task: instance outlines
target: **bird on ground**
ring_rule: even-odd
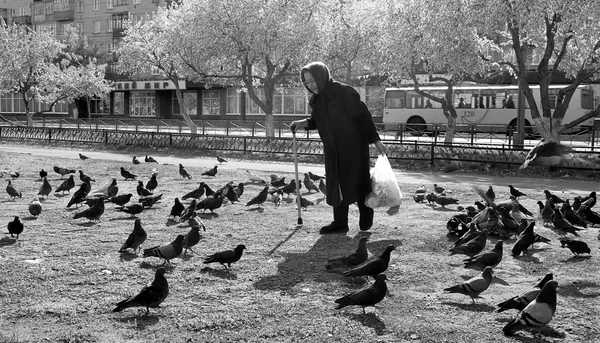
[[[144,196],[139,198],[139,202],[143,204],[143,206],[149,208],[151,207],[162,199],[163,195],[164,194],[157,194],[159,195],[154,195]]]
[[[51,193],[53,188],[52,187],[48,181],[46,177],[45,177],[41,186],[40,187],[37,195],[41,195],[42,197],[46,197]]]
[[[488,233],[488,229],[483,229],[476,237],[466,242],[460,244],[450,249],[451,255],[458,254],[463,254],[473,256],[477,254],[482,251],[485,247],[487,239]]]
[[[127,194],[123,194],[115,196],[108,198],[108,201],[115,204],[119,206],[123,206],[128,203],[131,199],[133,195],[132,193],[125,193]]]
[[[427,193],[427,189],[426,189],[425,185],[422,185],[422,186],[415,190],[414,193],[417,194],[425,194]]]
[[[540,280],[530,289],[518,295],[497,304],[498,309],[496,311],[499,313],[511,309],[515,309],[520,311],[524,309],[527,305],[535,299],[541,290],[545,285],[549,281],[553,279],[553,273],[548,273]]]
[[[500,207],[498,213],[499,217],[502,224],[508,231],[517,232],[519,228],[519,223],[521,222],[517,222],[504,207]],[[521,219],[525,221],[527,220],[525,219]]]
[[[141,224],[141,220],[136,217],[133,230],[129,235],[127,239],[118,252],[123,252],[128,249],[132,249],[135,254],[140,247],[145,241],[147,237],[147,232],[143,228]]]
[[[197,199],[201,198],[204,194],[205,193],[204,182],[200,182],[199,187],[193,190],[182,196],[181,200],[186,200],[192,198]]]
[[[192,226],[190,230],[184,237],[183,247],[184,249],[184,255],[186,254],[187,250],[189,250],[195,254],[195,253],[192,249],[193,245],[194,246],[200,241],[201,237],[200,232],[199,233],[200,226],[196,225],[197,226]]]
[[[564,218],[562,214],[558,208],[554,208],[554,213],[552,217],[552,222],[555,228],[562,231],[566,233],[570,233],[576,236],[580,235],[576,232],[583,230],[583,228],[577,227],[565,219]]]
[[[43,168],[39,171],[40,179],[42,179],[48,175],[47,170],[46,172]]]
[[[148,190],[150,189],[145,188],[142,181],[138,181],[138,184],[136,188],[137,194],[140,196],[148,196],[153,195],[152,191]]]
[[[425,199],[426,194],[422,193],[416,193],[414,194],[413,195],[413,199],[416,203],[420,203],[424,201]]]
[[[293,179],[289,183],[284,186],[280,188],[288,197],[293,193],[296,192],[296,181],[297,180]],[[301,183],[300,185],[299,183],[299,189],[303,188],[302,187]]]
[[[19,216],[15,216],[13,220],[14,221],[9,221],[7,226],[8,230],[8,232],[11,236],[13,239],[15,234],[16,235],[16,239],[18,239],[20,234],[23,232],[24,226],[22,222],[20,220]]]
[[[556,195],[547,190],[545,190],[543,191],[546,197],[546,199],[551,199],[554,204],[562,203],[566,202],[565,201]]]
[[[182,164],[179,164],[179,174],[184,178],[186,178],[191,179],[192,177],[186,169]]]
[[[90,207],[87,209],[75,214],[72,219],[87,218],[90,222],[94,220],[98,222],[104,211],[105,207],[104,206],[104,201],[101,199],[99,199]]]
[[[517,189],[511,185],[507,186],[509,187],[510,194],[517,199],[520,197],[524,196],[528,196],[526,194]]]
[[[587,228],[587,224],[583,218],[576,213],[568,202],[565,203],[561,205],[563,206],[559,209],[563,215],[564,219],[565,219],[571,223],[576,226],[581,226],[579,227]]]
[[[209,170],[202,173],[201,175],[205,176],[214,177],[216,176],[217,172],[218,166],[214,166],[213,168]]]
[[[522,219],[533,220],[535,219],[531,216],[524,213],[520,210],[520,204],[516,203],[512,203],[512,210],[511,208],[510,214],[515,220],[515,221],[519,223]]]
[[[496,241],[495,247],[491,251],[485,252],[480,253],[472,257],[463,260],[465,267],[475,267],[480,268],[491,267],[495,267],[502,261],[503,255],[503,240]]]
[[[554,280],[549,280],[543,287],[534,300],[529,303],[521,312],[502,329],[505,335],[510,336],[523,329],[530,328],[539,328],[544,326],[549,323],[552,319],[556,310],[556,290],[558,286],[558,282]]]
[[[123,207],[116,208],[116,210],[124,212],[130,214],[132,218],[133,217],[143,212],[145,206],[141,203],[130,203],[130,204],[122,206]]]
[[[261,192],[249,201],[247,202],[246,206],[257,205],[262,208],[262,204],[267,200],[268,196],[269,187],[265,186]]]
[[[204,187],[206,197],[209,197],[214,195],[215,193],[215,191],[211,189],[209,185],[205,183],[203,185],[203,189]]]
[[[430,193],[425,195],[425,199],[427,200],[428,204],[432,204],[435,203],[435,200],[437,196],[433,193]]]
[[[133,164],[135,165],[140,164],[140,162],[136,156],[133,156],[132,161]]]
[[[5,175],[3,174],[7,174],[12,178],[17,178],[21,175],[20,174],[18,171],[8,170],[0,170],[0,177],[2,177]]]
[[[276,187],[278,188],[283,186],[286,185],[285,179],[286,177],[284,176],[273,180],[272,178],[271,183],[270,181],[271,186]]]
[[[80,153],[79,152],[79,157],[81,160],[85,160],[89,159],[89,157]]]
[[[582,204],[579,211],[585,219],[586,220],[592,224],[600,224],[600,214],[594,211],[592,211],[588,205],[584,205]]]
[[[224,196],[221,190],[218,190],[212,197],[208,197],[198,202],[197,207],[196,205],[196,210],[200,210],[202,209],[204,213],[206,210],[210,210],[212,214],[217,209],[221,207],[223,202]]]
[[[434,195],[434,198],[433,198],[436,203],[442,206],[442,208],[445,208],[446,205],[454,204],[458,204],[459,202],[459,200],[457,199],[445,196],[438,195]]]
[[[235,192],[234,187],[233,185],[227,185],[225,188],[224,193],[225,197],[233,204],[236,200],[237,201],[239,202],[237,193]]]
[[[519,256],[523,251],[523,253],[527,252],[527,249],[535,243],[535,234],[533,230],[535,225],[535,221],[531,221],[526,228],[519,236],[517,241],[512,249],[512,256]]]
[[[496,196],[492,186],[490,185],[485,193],[486,197],[490,199],[491,201],[495,201]]]
[[[571,205],[572,209],[577,212],[581,205],[582,201],[581,202],[582,198],[581,196],[577,196],[573,198],[573,203]]]
[[[238,199],[243,194],[245,185],[243,182],[241,182],[237,184],[239,185],[233,186],[233,189],[236,194]]]
[[[93,190],[90,192],[90,196],[100,197],[107,198],[114,196],[118,193],[118,189],[117,182],[116,178],[109,178],[111,179],[107,181],[103,184],[97,189]]]
[[[593,208],[595,205],[597,201],[597,196],[595,191],[592,191],[589,195],[581,199],[582,206],[583,205],[589,206],[589,208]]]
[[[60,174],[62,179],[65,175],[72,173],[74,173],[77,171],[73,169],[63,168],[65,167],[54,166],[53,169],[56,173]]]
[[[382,254],[366,261],[362,263],[351,269],[344,272],[344,276],[364,276],[368,278],[368,276],[372,276],[374,279],[377,275],[386,271],[388,267],[390,259],[391,252],[396,249],[394,245],[389,245],[383,252]]]
[[[304,173],[304,177],[303,182],[305,187],[308,191],[309,193],[313,191],[319,192],[319,189],[310,178],[308,174],[309,173]]]
[[[81,184],[79,189],[74,192],[68,204],[67,203],[67,208],[68,208],[74,204],[76,204],[76,205],[81,203],[85,200],[91,189],[91,187],[90,183],[85,182]]]
[[[127,171],[124,167],[120,167],[120,173],[122,177],[124,177],[125,180],[136,180],[137,176],[129,171]]]
[[[256,183],[266,184],[268,182],[263,178],[258,176],[251,171],[250,170],[246,170],[248,177],[251,182]]]
[[[164,259],[163,266],[165,263],[170,265],[170,260],[177,257],[182,253],[183,249],[183,243],[185,236],[180,234],[176,238],[174,241],[166,245],[157,246],[150,248],[144,249],[143,254],[144,257],[156,257]]]
[[[543,224],[552,223],[552,219],[554,211],[554,204],[551,199],[547,199],[545,203],[544,202],[544,206],[541,210],[540,213],[542,220]]]
[[[11,180],[9,179],[7,179],[8,183],[6,188],[6,192],[10,195],[13,200],[17,199],[15,198],[17,197],[21,198],[22,196],[22,192],[21,192],[13,185]]]
[[[29,204],[28,208],[29,212],[32,216],[37,217],[41,214],[43,208],[41,203],[37,197],[33,199],[33,201]]]
[[[232,270],[231,264],[237,262],[241,257],[243,252],[246,248],[246,246],[241,244],[236,246],[233,250],[228,250],[217,252],[213,254],[208,256],[204,259],[203,263],[207,264],[211,263],[215,263],[217,262],[224,266],[227,269]]]
[[[70,190],[74,188],[75,186],[74,176],[70,174],[69,178],[64,181],[56,188],[55,193],[61,192],[64,194],[65,190],[66,191],[70,193]]]
[[[179,222],[183,222],[187,221],[192,215],[194,211],[195,212],[197,205],[197,201],[196,199],[192,199],[191,203],[183,210],[180,216],[179,221]]]
[[[473,239],[479,235],[480,231],[476,223],[470,221],[467,225],[467,231],[465,231],[453,245],[455,247],[467,242]]]
[[[473,303],[475,303],[475,298],[479,298],[479,295],[483,292],[488,289],[488,288],[492,282],[492,277],[493,271],[492,267],[486,267],[481,274],[475,276],[461,283],[444,289],[445,292],[454,293],[458,293],[466,295],[471,297]]]
[[[579,258],[580,254],[586,253],[591,255],[591,251],[587,243],[583,241],[577,240],[565,239],[561,239],[560,241],[561,245],[561,249],[566,247],[574,254]]]
[[[321,192],[325,195],[327,194],[326,187],[326,185],[322,178],[320,181],[319,179],[319,183],[318,187]]]
[[[310,179],[314,181],[317,181],[325,179],[325,176],[321,176],[316,174],[313,174],[313,173],[309,171],[308,174]]]
[[[90,176],[83,172],[83,170],[79,170],[79,176],[81,181],[85,183],[86,182],[94,182],[97,180],[92,179]]]
[[[365,307],[374,306],[385,298],[387,291],[387,286],[385,282],[387,278],[385,274],[380,274],[375,277],[375,282],[340,298],[334,301],[338,304],[336,309],[340,309],[349,306],[361,306],[363,309],[363,313],[365,313]]]
[[[145,156],[145,162],[150,163],[155,163],[159,164],[158,163],[153,157],[146,155]]]
[[[281,205],[283,195],[283,191],[279,190],[276,191],[276,192],[271,195],[271,197],[270,201],[271,201],[274,203],[275,207],[279,207],[279,205]]]
[[[157,174],[158,173],[152,173],[150,178],[145,187],[148,191],[152,192],[158,187]],[[140,180],[139,183],[140,184],[144,185],[142,184]]]
[[[351,253],[343,256],[334,258],[327,261],[326,269],[331,269],[343,267],[353,267],[358,265],[366,261],[368,257],[367,245],[368,237],[363,237],[359,240],[357,249]]]
[[[300,207],[307,210],[308,206],[314,206],[314,202],[311,201],[303,197],[300,197]],[[298,196],[295,201],[295,203],[298,203]]]
[[[150,285],[143,288],[139,293],[116,304],[117,306],[112,312],[119,312],[126,308],[135,307],[146,307],[146,315],[149,315],[149,308],[156,308],[165,300],[169,293],[169,288],[167,280],[164,275],[166,271],[165,267],[161,267],[156,270],[154,281]]]
[[[205,231],[206,231],[206,228],[204,224],[200,218],[199,218],[197,213],[194,209],[194,211],[192,211],[191,215],[188,220],[188,224],[190,227],[199,226]]]
[[[219,163],[219,164],[226,163],[227,163],[227,160],[219,156],[216,157],[216,158]]]
[[[445,192],[445,188],[437,185],[438,184],[433,184],[433,188],[435,193],[440,194],[444,194]]]

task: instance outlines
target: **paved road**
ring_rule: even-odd
[[[424,171],[415,172],[411,171],[401,171],[395,170],[398,182],[414,185],[414,189],[423,184],[430,189],[433,182],[441,185],[454,184],[467,184],[485,187],[492,185],[496,187],[506,187],[510,184],[517,188],[521,188],[557,191],[585,193],[598,189],[598,182],[593,181],[573,180],[568,178],[554,179],[523,177],[499,177],[482,174],[458,173],[444,173]],[[228,160],[230,161],[219,166],[220,169],[248,169],[257,171],[294,173],[294,163],[282,162],[270,162],[246,160]],[[47,148],[32,146],[21,146],[0,144],[0,152],[6,152],[23,153],[35,156],[43,156],[79,159],[78,151],[55,148]],[[177,156],[175,150],[172,155],[159,152],[152,155],[162,164],[169,164],[176,165],[180,163],[189,166],[211,169],[216,163],[215,158],[201,157],[191,157]],[[85,154],[92,158],[97,159],[120,161],[131,163],[132,153],[104,152],[88,152]],[[299,174],[309,171],[322,175],[324,171],[324,166],[320,164],[299,164]]]

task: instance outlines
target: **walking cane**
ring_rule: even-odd
[[[300,187],[300,183],[298,174],[298,170],[297,147],[297,143],[295,129],[293,132],[292,130],[293,138],[293,150],[295,173],[296,192],[297,196],[296,201],[297,199],[298,218],[297,225],[298,227],[302,226],[303,223],[301,215],[301,202]]]

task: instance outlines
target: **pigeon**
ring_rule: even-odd
[[[136,188],[137,194],[140,196],[148,196],[153,195],[152,191],[148,190],[150,189],[145,188],[142,181],[138,181],[138,184]]]
[[[8,222],[7,229],[8,227],[8,232],[11,236],[13,239],[15,234],[17,240],[19,236],[23,231],[24,227],[18,216],[15,216],[13,221]]]
[[[550,199],[555,204],[562,203],[566,202],[565,201],[554,194],[547,190],[542,191],[545,193],[546,199]]]
[[[227,250],[218,252],[206,257],[203,262],[206,264],[218,262],[222,265],[227,269],[231,270],[231,264],[238,261],[241,257],[243,252],[247,247],[244,245],[238,245],[232,250]],[[227,264],[227,266],[224,265]]]
[[[136,156],[133,156],[132,161],[133,164],[135,165],[140,164],[140,162]]]
[[[67,207],[68,208],[74,204],[78,204],[83,202],[89,193],[91,189],[91,187],[90,183],[83,182],[80,186],[80,188],[76,191],[75,191],[68,204]]]
[[[445,192],[445,188],[437,185],[438,184],[433,184],[434,189],[435,193],[440,194],[444,194]]]
[[[560,210],[563,215],[564,219],[565,219],[571,223],[576,226],[581,226],[579,227],[587,228],[587,224],[582,217],[581,217],[572,209],[571,205],[567,202],[563,204]]]
[[[37,217],[41,214],[42,210],[42,205],[38,198],[37,197],[33,199],[33,201],[29,204],[28,208],[29,212],[32,216]]]
[[[56,187],[55,193],[61,192],[64,194],[65,190],[66,191],[70,193],[70,190],[74,188],[75,186],[74,176],[70,174],[69,178],[61,183],[57,189]]]
[[[42,168],[39,172],[40,179],[42,179],[46,177],[47,177],[48,174],[47,171],[46,171]]]
[[[434,195],[434,201],[438,204],[445,208],[446,205],[454,204],[458,204],[459,202],[459,200],[457,199],[445,196],[438,195]]]
[[[311,201],[303,197],[300,197],[300,207],[307,210],[308,206],[314,206],[314,202]],[[295,201],[295,203],[298,203],[298,196]]]
[[[170,213],[170,217],[176,218],[174,217],[180,217],[182,213],[185,208],[185,206],[180,202],[179,198],[175,198],[174,200],[174,204],[171,209]]]
[[[157,194],[159,195],[154,195],[144,196],[139,198],[139,202],[143,204],[145,208],[146,207],[149,208],[151,207],[162,199],[163,195],[164,194]]]
[[[48,181],[46,177],[45,177],[41,186],[40,187],[37,195],[41,195],[42,197],[46,197],[51,193],[53,188],[52,187]]]
[[[183,249],[184,247],[184,256],[188,250],[192,251],[195,255],[195,253],[192,249],[192,247],[196,245],[200,240],[201,236],[199,232],[200,226],[195,226],[191,227],[190,231],[184,236]]]
[[[192,213],[196,210],[197,204],[197,200],[193,198],[189,206],[184,209],[181,214],[180,217],[179,221],[182,222],[184,222],[188,220],[192,215]]]
[[[81,160],[85,160],[89,159],[89,157],[80,153],[79,152],[79,157]]]
[[[325,179],[325,177],[324,176],[316,175],[318,174],[313,174],[313,173],[309,171],[308,174],[310,179],[314,181],[317,181]]]
[[[478,236],[480,232],[476,223],[470,222],[467,224],[467,231],[463,233],[463,235],[459,237],[459,239],[452,245],[455,247],[467,242]]]
[[[309,173],[304,173],[304,177],[303,182],[305,187],[308,191],[309,193],[313,191],[319,192],[319,189],[310,178],[308,174]]]
[[[465,267],[475,267],[480,268],[491,267],[495,267],[502,261],[503,253],[503,241],[499,239],[491,251],[485,252],[480,253],[472,257],[470,257],[462,261],[465,263]]]
[[[555,228],[562,231],[566,233],[570,233],[576,236],[580,235],[576,232],[584,229],[575,226],[565,219],[564,218],[558,208],[554,208],[554,213],[552,218],[552,222]]]
[[[18,171],[8,170],[0,170],[0,177],[2,177],[5,175],[3,174],[7,174],[12,178],[17,178],[21,175],[20,174]]]
[[[214,195],[215,193],[215,191],[210,188],[206,183],[203,183],[202,185],[204,189],[205,193],[206,196],[209,197]]]
[[[153,157],[146,155],[145,156],[145,162],[150,163],[155,163],[159,164],[158,163]]]
[[[358,265],[366,261],[368,257],[367,244],[368,237],[362,237],[359,241],[357,249],[351,253],[343,256],[331,259],[327,261],[326,269],[331,269],[343,267],[353,267]]]
[[[200,210],[202,209],[204,213],[206,210],[210,210],[212,214],[213,212],[214,214],[214,210],[220,208],[222,205],[224,197],[221,191],[219,190],[212,196],[214,197],[208,197],[204,199],[197,203],[196,210]]]
[[[7,179],[8,183],[6,188],[6,192],[11,196],[14,201],[16,198],[17,197],[21,198],[22,197],[22,193],[13,185],[12,186],[12,182],[9,178],[8,181]]]
[[[520,197],[524,196],[528,196],[517,189],[515,188],[511,185],[507,186],[509,187],[510,194],[517,199]]]
[[[128,203],[131,199],[133,195],[132,193],[126,193],[128,194],[123,194],[116,196],[115,196],[108,198],[108,201],[115,204],[119,206],[123,206]]]
[[[549,280],[543,287],[534,300],[529,303],[521,312],[503,328],[504,334],[508,336],[512,335],[518,331],[527,328],[539,328],[544,326],[550,322],[553,317],[556,310],[556,290],[558,286],[558,282],[554,280]]]
[[[533,220],[519,236],[517,241],[512,249],[512,256],[519,256],[523,251],[523,253],[527,252],[527,249],[535,243],[535,234],[533,230],[535,223]]]
[[[552,218],[554,211],[554,204],[551,199],[547,199],[540,213],[542,220],[543,224],[552,223]]]
[[[239,182],[237,186],[233,186],[233,189],[236,194],[238,199],[243,194],[245,185],[243,182]]]
[[[319,179],[319,183],[318,187],[321,192],[325,195],[327,194],[326,187],[326,185],[322,178],[320,181]]]
[[[204,231],[206,231],[206,227],[204,225],[202,221],[198,216],[197,212],[194,210],[193,210],[188,220],[188,225],[191,227],[198,226],[202,227]]]
[[[72,219],[87,218],[90,222],[94,220],[99,221],[100,218],[104,212],[105,207],[104,206],[104,201],[102,200],[99,200],[95,201],[94,205],[83,211],[75,214]]]
[[[156,270],[155,277],[151,285],[144,287],[139,293],[116,304],[117,306],[112,312],[119,312],[126,308],[135,307],[146,307],[146,316],[149,312],[149,308],[156,308],[165,300],[169,293],[169,288],[168,283],[164,275],[166,271],[165,267],[161,267]]]
[[[79,172],[80,180],[85,183],[85,182],[89,182],[89,183],[97,181],[93,179],[88,175],[83,172],[83,170],[79,170]]]
[[[485,247],[487,239],[488,231],[487,229],[483,229],[477,236],[469,241],[460,244],[450,249],[451,255],[458,254],[463,254],[473,256],[477,254],[482,251]]]
[[[495,201],[496,196],[492,186],[489,186],[488,190],[485,193],[486,197],[492,201]]]
[[[152,173],[152,174],[149,181],[146,184],[145,188],[151,192],[152,192],[158,187],[157,174],[158,173]],[[141,181],[138,182],[141,183]],[[141,195],[140,193],[139,195]],[[143,183],[142,184],[143,186]]]
[[[500,220],[502,224],[508,231],[512,231],[517,232],[519,228],[519,223],[521,222],[517,222],[504,207],[500,207],[498,212]],[[526,221],[526,219],[521,219]]]
[[[480,294],[488,288],[492,282],[492,275],[493,271],[492,267],[486,267],[481,274],[475,276],[468,280],[464,281],[465,282],[444,289],[445,292],[454,293],[458,293],[470,296],[474,304],[475,302],[475,298],[478,298]]]
[[[150,248],[144,249],[143,254],[144,257],[158,257],[164,259],[163,265],[166,263],[170,265],[170,260],[177,257],[182,253],[183,249],[183,243],[185,236],[180,234],[176,238],[174,241],[166,245],[161,246],[157,246]]]
[[[239,202],[237,193],[236,192],[234,189],[234,186],[230,185],[227,185],[226,187],[225,196],[232,204],[236,201],[238,201]]]
[[[256,196],[249,201],[247,202],[246,206],[257,205],[262,208],[262,204],[267,200],[268,196],[269,187],[265,186],[261,192]]]
[[[334,301],[338,304],[336,309],[340,309],[349,306],[361,306],[363,309],[363,313],[365,313],[365,307],[370,306],[374,306],[385,298],[387,291],[387,286],[385,282],[387,278],[385,274],[380,274],[376,276],[375,281],[372,285],[368,285],[362,288],[340,298]]]
[[[391,252],[396,249],[393,245],[389,245],[380,256],[375,257],[364,262],[351,269],[344,272],[344,276],[371,276],[374,278],[379,274],[383,273],[387,270],[390,259]]]
[[[219,164],[226,163],[228,163],[226,162],[228,161],[223,158],[219,156],[216,157],[216,158],[219,163]]]
[[[130,203],[132,204],[122,206],[122,207],[116,209],[123,212],[128,213],[133,217],[143,212],[145,206],[141,203]]]
[[[201,175],[206,176],[216,177],[217,171],[218,166],[214,166],[213,168],[209,170],[202,173]]]
[[[588,205],[583,205],[583,203],[580,207],[580,213],[582,213],[584,218],[588,221],[593,224],[600,224],[600,214],[594,211],[592,211]]]
[[[283,191],[279,190],[276,191],[276,192],[271,195],[271,201],[274,203],[275,207],[279,207],[279,205],[281,205],[283,193]]]
[[[420,203],[424,201],[426,195],[421,193],[417,193],[419,194],[413,194],[413,199],[416,203]]]
[[[90,192],[90,196],[93,196],[107,198],[117,195],[118,191],[117,181],[116,178],[112,178],[106,182],[101,186],[97,189],[94,190]]]
[[[250,181],[254,183],[258,183],[265,184],[268,182],[263,178],[258,176],[251,171],[250,170],[246,170],[247,173]]]
[[[594,191],[592,191],[589,195],[581,200],[583,206],[584,204],[589,207],[590,208],[591,208],[595,206],[597,200],[596,197],[596,192]]]
[[[414,193],[417,194],[425,194],[427,193],[427,189],[426,189],[425,185],[422,185],[422,186],[415,190]]]
[[[284,176],[273,180],[272,178],[271,182],[271,186],[276,187],[278,188],[283,186],[286,185],[285,179],[286,177]]]
[[[143,228],[141,224],[141,220],[139,218],[135,219],[133,231],[130,233],[127,239],[118,252],[123,252],[129,249],[133,249],[134,253],[135,253],[145,241],[147,237],[147,233]]]
[[[520,204],[516,203],[512,203],[512,210],[511,208],[510,214],[514,219],[517,223],[521,222],[521,219],[534,220],[534,218],[524,213],[520,210]]]
[[[511,309],[516,309],[520,311],[524,309],[527,305],[535,299],[541,290],[547,282],[553,279],[553,273],[548,273],[535,285],[530,289],[516,296],[497,304],[498,309],[496,311],[499,313]]]
[[[284,186],[280,188],[284,193],[288,195],[288,198],[292,193],[296,192],[296,183],[295,179],[292,179],[289,183]],[[302,187],[301,184],[299,184],[300,188]]]
[[[188,172],[185,167],[181,164],[179,164],[179,174],[184,178],[186,178],[191,179],[192,177]]]
[[[191,198],[198,199],[202,197],[203,194],[204,196],[205,191],[204,182],[200,182],[200,183],[199,187],[189,192],[183,196],[182,195],[182,200],[186,200]]]
[[[578,240],[565,239],[561,239],[560,241],[561,245],[561,249],[566,247],[574,254],[579,258],[580,254],[586,253],[591,255],[591,251],[589,247],[585,242]]]
[[[123,176],[125,180],[136,180],[137,177],[138,176],[128,171],[123,167],[120,167],[120,172],[121,176]]]
[[[56,173],[60,174],[62,179],[65,175],[72,173],[74,173],[77,171],[75,170],[62,167],[54,166],[53,169]]]

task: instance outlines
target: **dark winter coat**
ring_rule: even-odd
[[[327,192],[327,203],[332,206],[337,206],[342,202],[347,205],[364,199],[371,190],[370,176],[369,172],[370,164],[369,144],[380,140],[370,112],[365,104],[360,100],[360,96],[356,90],[350,86],[333,80],[330,75],[327,67],[319,62],[314,62],[302,69],[301,76],[304,82],[304,71],[308,70],[313,76],[319,90],[319,94],[313,94],[309,103],[312,109],[307,128],[311,130],[317,129],[321,138],[324,149]],[[340,188],[342,195],[340,199]]]

